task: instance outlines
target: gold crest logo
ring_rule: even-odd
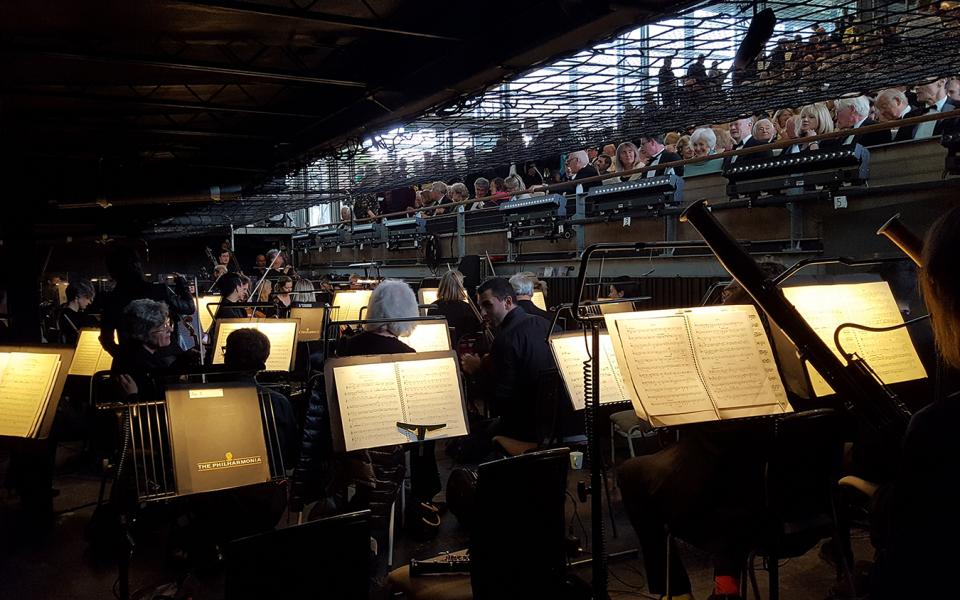
[[[227,461],[233,460],[233,456],[232,452],[226,452],[225,455]]]

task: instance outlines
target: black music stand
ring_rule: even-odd
[[[260,600],[266,598],[311,598],[320,596],[348,600],[367,599],[370,563],[370,510],[335,516],[235,540],[228,544],[224,553],[226,561],[225,600]]]
[[[171,499],[191,494],[232,489],[261,483],[282,481],[286,477],[276,418],[270,396],[248,383],[225,382],[189,384],[171,387],[163,400],[133,402],[123,405],[123,447],[113,486],[124,486],[132,478],[138,504]],[[221,400],[210,405],[210,418],[223,417],[224,401],[243,395],[246,399],[244,409],[252,406],[258,414],[243,411],[242,415],[248,427],[262,430],[265,455],[256,455],[239,448],[236,457],[230,450],[210,456],[205,462],[196,460],[218,445],[216,439],[205,439],[202,444],[208,448],[198,448],[197,433],[202,432],[208,438],[214,430],[197,421],[199,413],[194,406],[178,415],[175,409],[171,418],[170,393],[187,395],[177,401],[180,406],[188,406],[187,400],[197,405],[208,399]],[[135,544],[128,529],[132,518],[129,505],[124,502],[120,520],[122,549],[118,567],[118,593],[120,600],[129,600],[129,569]],[[233,477],[223,474],[233,469],[241,470],[256,468],[266,475],[257,478]],[[217,479],[210,485],[197,485],[198,481],[209,474]],[[251,404],[249,394],[256,394],[256,400]],[[233,423],[227,423],[221,429],[230,429]]]

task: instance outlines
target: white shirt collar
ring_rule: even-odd
[[[865,117],[861,119],[854,125],[853,129],[861,127],[864,122],[865,121],[869,118],[867,117]]]
[[[746,143],[752,138],[752,134],[748,134],[746,137],[742,138],[741,142],[740,142],[739,146],[745,146]]]
[[[899,118],[903,119],[905,115],[910,112],[911,108],[912,107],[908,104],[907,104],[904,109],[899,116]]]
[[[942,112],[945,104],[947,100],[947,96],[945,96],[939,100],[935,105],[936,111],[938,112]]]

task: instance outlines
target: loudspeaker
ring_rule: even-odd
[[[480,257],[477,255],[467,255],[462,258],[457,268],[464,276],[464,285],[469,290],[474,289],[481,284]]]

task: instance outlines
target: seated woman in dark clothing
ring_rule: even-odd
[[[449,326],[454,329],[451,338],[455,348],[461,336],[478,333],[481,324],[475,312],[468,303],[463,283],[464,277],[459,271],[451,270],[443,275],[439,284],[436,308],[428,309],[428,315],[440,315],[445,317]]]
[[[939,398],[913,415],[907,430],[896,474],[892,481],[880,488],[874,498],[874,526],[872,534],[878,553],[872,576],[871,598],[919,598],[946,597],[954,587],[955,552],[949,549],[949,540],[955,539],[960,530],[957,508],[960,504],[960,490],[954,481],[960,469],[960,436],[956,436],[956,426],[960,419],[960,394]],[[924,298],[930,313],[935,340],[944,362],[954,369],[960,369],[960,272],[955,263],[960,250],[960,207],[955,207],[934,224],[924,243],[920,280]]]
[[[435,442],[424,442],[421,449],[416,449],[410,452],[411,484],[411,493],[416,501],[412,507],[414,520],[425,533],[435,533],[440,521],[438,511],[431,501],[441,488],[435,453]],[[416,351],[398,338],[413,332],[416,322],[365,323],[363,332],[346,340],[342,349],[338,351],[339,356],[356,356],[361,355],[411,353]],[[417,299],[412,289],[403,281],[389,279],[380,283],[371,295],[364,317],[371,321],[416,317],[419,313]],[[382,465],[390,466],[402,464],[403,447],[391,447],[362,452],[350,453],[361,461],[367,461],[370,467],[360,470],[373,475],[373,479],[357,486],[359,497],[364,491],[371,492],[391,487],[386,479],[378,474],[378,467]]]
[[[161,398],[163,393],[154,376],[156,372],[166,370],[176,363],[178,356],[161,351],[170,347],[173,328],[169,316],[169,310],[165,303],[147,299],[139,299],[129,303],[123,312],[119,328],[121,341],[118,352],[113,361],[111,371],[118,384],[124,399],[129,402],[139,399],[153,400]]]
[[[58,321],[58,325],[60,336],[60,343],[71,345],[75,345],[79,337],[79,330],[85,327],[91,327],[97,325],[96,319],[84,312],[93,301],[96,294],[92,285],[88,280],[80,279],[70,283],[67,287],[66,292],[67,302],[60,309],[60,315]]]
[[[217,286],[221,294],[221,301],[215,315],[215,320],[227,318],[245,318],[249,316],[246,308],[239,306],[247,303],[250,290],[250,279],[241,274],[228,272],[219,279]]]

